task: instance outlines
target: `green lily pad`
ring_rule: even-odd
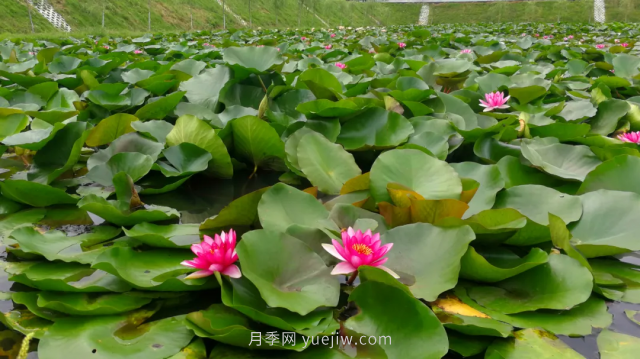
[[[139,308],[151,302],[153,298],[134,292],[129,292],[118,294],[67,293],[60,292],[40,292],[37,296],[37,306],[50,309],[63,313],[76,316],[94,316],[118,314],[128,312]]]
[[[285,155],[284,148],[284,144],[273,127],[266,122],[254,116],[246,116],[233,120],[231,123],[233,134],[235,153],[238,159],[246,161],[252,164],[255,172],[258,167],[265,169],[276,170],[282,170],[286,168],[283,162]]]
[[[516,276],[497,283],[492,287],[474,287],[469,289],[469,296],[481,305],[499,312],[507,314],[518,313],[540,309],[569,309],[584,302],[589,298],[593,285],[593,278],[588,269],[583,267],[579,262],[567,256],[558,254],[549,256],[548,263],[536,267]]]
[[[393,286],[376,281],[368,281],[358,286],[349,296],[349,300],[358,308],[358,312],[344,323],[347,333],[359,341],[362,336],[375,336],[378,340],[375,344],[358,347],[359,351],[379,353],[389,358],[441,358],[447,353],[448,347],[446,332],[437,318],[429,308],[402,290]]]
[[[610,330],[604,330],[598,335],[597,342],[599,351],[602,359],[630,359],[637,356],[637,352],[640,348],[640,338],[621,333],[617,333]]]
[[[583,181],[589,172],[602,163],[587,146],[576,146],[564,144],[559,144],[556,139],[546,138],[544,140],[536,139],[529,141],[523,141],[522,146],[522,155],[535,166],[548,173],[562,178]]]
[[[410,290],[416,297],[429,301],[433,301],[443,292],[456,286],[460,269],[460,261],[467,249],[469,244],[475,237],[471,229],[466,226],[450,228],[440,228],[427,223],[416,223],[395,228],[390,230],[381,236],[382,243],[393,243],[393,248],[386,254],[389,259],[385,265],[400,276],[400,281],[408,285]]]
[[[184,317],[171,317],[141,324],[139,319],[147,319],[137,317],[135,311],[127,315],[89,317],[71,317],[58,320],[44,335],[38,345],[39,356],[44,359],[53,359],[62,358],[77,359],[90,357],[101,358],[128,358],[163,359],[175,354],[190,343],[194,333],[185,326]]]
[[[68,194],[63,190],[44,184],[22,180],[6,180],[0,183],[0,189],[3,196],[14,201],[36,207],[46,207],[58,204],[77,204],[78,198]]]
[[[140,223],[129,229],[124,229],[126,236],[133,238],[143,243],[152,247],[171,248],[189,248],[193,244],[200,243],[201,241],[199,229],[199,225],[195,224],[165,225],[166,226],[149,223]]]
[[[582,359],[584,357],[576,352],[563,342],[552,334],[536,329],[526,329],[514,333],[514,338],[498,340],[489,346],[485,355],[485,359],[541,359],[545,358]]]
[[[460,276],[463,278],[483,282],[498,282],[517,275],[535,267],[546,263],[548,259],[547,253],[538,248],[533,248],[526,256],[521,258],[506,248],[499,247],[483,250],[479,253],[474,247],[470,247],[461,260],[461,269]]]
[[[89,171],[86,176],[90,179],[104,186],[113,186],[113,179],[116,174],[123,172],[127,174],[134,182],[145,176],[151,169],[153,165],[153,161],[152,157],[138,152],[122,152],[114,155],[105,162],[94,166]]]
[[[78,202],[78,207],[89,212],[93,213],[109,222],[119,226],[131,226],[145,222],[154,222],[180,218],[179,212],[172,208],[152,205],[146,206],[145,209],[135,210],[131,210],[128,203],[121,201],[109,201],[99,196],[91,194],[84,197]]]
[[[346,181],[361,174],[362,173],[351,154],[344,150],[340,145],[334,144],[328,140],[323,135],[316,133],[311,133],[302,137],[297,148],[297,155],[300,168],[311,183],[324,193],[329,194],[339,194],[342,187]]]
[[[243,274],[258,288],[262,297],[270,307],[285,308],[301,315],[305,315],[322,306],[336,306],[339,298],[339,285],[338,278],[331,275],[331,269],[327,267],[322,259],[314,251],[301,241],[290,236],[264,230],[258,230],[244,234],[237,247]],[[265,193],[264,198],[269,194]]]
[[[500,190],[504,188],[504,181],[499,170],[498,166],[492,165],[482,165],[472,162],[464,162],[462,163],[456,163],[451,165],[461,178],[470,178],[477,181],[480,185],[477,191],[469,203],[469,208],[465,213],[463,218],[467,218],[484,210],[492,208],[495,202],[496,195]]]
[[[166,177],[187,176],[206,170],[212,157],[211,153],[193,144],[186,142],[170,147],[162,151],[167,161],[159,161],[154,168],[159,169]]]
[[[171,131],[166,137],[167,146],[176,146],[182,143],[187,142],[195,145],[209,152],[212,156],[208,166],[209,172],[213,175],[223,178],[230,178],[233,174],[233,166],[227,149],[222,141],[214,129],[203,121],[189,115],[179,117]]]
[[[582,215],[582,206],[580,197],[568,195],[557,191],[551,188],[539,185],[524,185],[509,188],[503,191],[497,196],[495,208],[514,208],[534,222],[544,225],[548,225],[548,214],[552,213],[560,217],[567,223],[579,220]]]
[[[445,162],[436,159],[418,150],[408,149],[397,149],[383,153],[377,158],[371,169],[371,195],[378,202],[392,202],[391,198],[387,191],[387,183],[398,183],[418,193],[426,199],[459,199],[462,191],[462,185],[458,176],[454,169]]]
[[[378,107],[373,107],[351,118],[343,124],[339,135],[336,142],[343,145],[345,149],[349,150],[373,148],[379,148],[381,149],[394,147],[399,145],[406,141],[413,131],[413,127],[408,120],[401,115],[395,112],[390,112]]]
[[[92,267],[106,271],[121,278],[137,288],[146,290],[163,291],[185,291],[200,290],[215,287],[218,285],[213,278],[184,279],[185,274],[193,270],[180,264],[183,260],[192,260],[194,256],[189,250],[166,249],[156,249],[144,251],[136,251],[132,248],[116,247],[102,253],[93,263]]]
[[[124,134],[135,131],[134,130],[131,125],[132,122],[138,121],[138,118],[132,115],[126,114],[117,114],[101,120],[92,130],[86,140],[86,146],[95,147],[111,143],[113,141]]]
[[[265,192],[262,196],[258,205],[258,213],[262,227],[267,230],[283,232],[290,226],[294,224],[310,227],[318,227],[329,217],[329,213],[325,207],[310,194],[303,192],[282,183],[278,183]]]

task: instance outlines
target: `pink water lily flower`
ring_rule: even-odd
[[[603,44],[597,44],[596,47],[598,49],[604,49],[605,47],[605,45]]]
[[[204,235],[204,241],[198,244],[192,244],[191,249],[196,256],[193,260],[182,261],[182,265],[198,269],[200,270],[193,273],[186,277],[186,279],[192,279],[206,277],[218,272],[233,278],[240,278],[242,275],[238,266],[233,264],[239,259],[235,249],[236,245],[236,232],[232,229],[227,234],[223,231],[220,235],[216,234],[214,239],[208,236]]]
[[[537,37],[541,36],[537,33],[533,36]]]
[[[633,132],[625,133],[618,135],[617,138],[622,141],[631,143],[640,144],[640,131],[636,131],[638,132]]]
[[[626,43],[622,43],[621,46],[625,48],[629,46],[629,44],[625,42]]]
[[[333,33],[329,36],[332,38],[336,37],[336,35],[337,34]]]
[[[470,49],[464,49],[459,52],[462,54],[467,54],[472,53],[472,50]]]
[[[103,45],[104,50],[105,49],[109,49],[110,47],[107,45]]]
[[[375,54],[376,53],[375,48],[374,50],[373,48],[368,51],[370,54]]]
[[[563,39],[564,41],[568,41],[568,37],[564,37]]]
[[[521,36],[524,37],[526,36],[526,33],[522,33]]]
[[[620,43],[620,40],[619,39],[615,39],[614,42],[616,43]]]
[[[346,64],[340,62],[336,62],[335,65],[335,66],[340,68],[341,69],[345,69],[347,67]]]
[[[509,99],[510,95],[505,98],[503,93],[499,91],[495,91],[497,92],[489,93],[485,94],[486,101],[480,100],[480,106],[485,107],[484,112],[488,112],[497,109],[505,109],[510,107],[506,104]]]
[[[543,36],[543,39],[549,39],[549,36],[545,36],[547,35]]]
[[[406,43],[402,42],[398,42],[398,44],[397,44],[400,49],[401,47],[401,49],[406,47]]]
[[[144,52],[141,50],[136,50],[135,49],[134,54],[141,54]]]
[[[327,46],[326,44],[325,49],[329,50],[332,49],[332,45],[330,44],[328,45]]]
[[[336,240],[332,240],[332,244],[321,244],[326,251],[341,261],[333,270],[331,274],[336,275],[355,274],[360,266],[370,266],[379,268],[386,271],[394,277],[399,278],[397,274],[383,265],[388,260],[385,256],[393,246],[392,242],[382,246],[379,233],[372,234],[371,230],[367,230],[364,234],[361,230],[355,231],[351,226],[347,230],[342,232],[342,244]],[[350,281],[355,280],[355,276]]]
[[[301,41],[303,41],[307,40],[307,38],[303,36],[301,37]]]
[[[573,39],[575,37],[573,35],[569,35],[568,37],[569,39]]]

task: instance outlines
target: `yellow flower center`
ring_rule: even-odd
[[[368,246],[364,244],[358,243],[356,245],[355,243],[352,247],[353,250],[360,254],[369,255],[373,254],[373,250]]]

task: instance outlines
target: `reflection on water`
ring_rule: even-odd
[[[233,200],[253,191],[270,186],[278,182],[280,172],[264,171],[257,174],[250,178],[250,172],[242,172],[236,173],[233,179],[215,179],[202,176],[196,176],[176,190],[168,193],[155,195],[141,196],[143,203],[171,207],[181,212],[181,223],[201,223],[206,219],[215,215]]]

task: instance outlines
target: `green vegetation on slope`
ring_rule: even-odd
[[[430,22],[435,24],[442,23],[477,23],[500,22],[588,22],[593,21],[593,0],[577,0],[573,1],[563,0],[556,1],[530,2],[469,3],[461,4],[437,4],[431,5]],[[614,21],[635,22],[640,21],[640,3],[636,0],[606,0],[606,21]]]
[[[29,20],[28,9],[24,1],[22,0],[4,0],[0,9],[0,33],[6,32],[19,33],[24,33],[31,32],[31,28]],[[43,17],[34,9],[32,11],[32,16],[34,24],[34,28],[36,32],[44,32],[56,30],[44,17]]]

